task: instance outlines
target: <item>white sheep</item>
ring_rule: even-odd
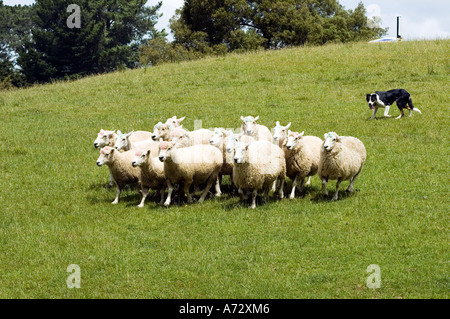
[[[165,141],[171,141],[175,138],[179,138],[183,135],[188,132],[188,131],[183,128],[182,125],[178,127],[175,127],[171,125],[165,124],[163,124],[159,126],[159,131],[158,135],[152,135],[152,139],[155,140],[155,136],[156,136],[157,140],[162,139]]]
[[[116,196],[112,204],[117,204],[119,201],[119,197],[122,190],[126,185],[130,184],[139,183],[141,173],[139,168],[132,167],[132,161],[134,157],[135,152],[133,151],[120,152],[114,148],[109,146],[106,146],[101,149],[99,158],[97,160],[97,165],[100,166],[106,164],[109,168],[111,175],[116,183],[117,189]]]
[[[245,117],[241,116],[242,123],[241,128],[241,132],[252,137],[256,140],[266,140],[270,142],[272,142],[273,137],[270,131],[266,126],[259,124],[255,123],[259,119],[259,115],[255,118],[251,116],[249,116]]]
[[[234,133],[230,130],[225,137],[225,145],[226,151],[227,153],[231,153],[231,156],[234,157],[234,153],[235,145],[238,142],[242,142],[246,144],[250,144],[256,140],[252,137],[248,135],[246,135],[242,133]]]
[[[321,150],[318,172],[319,177],[322,181],[322,191],[324,195],[329,195],[326,186],[328,180],[337,180],[336,185],[336,190],[332,200],[337,200],[340,183],[346,180],[351,181],[346,192],[353,192],[353,184],[355,180],[360,173],[366,160],[366,151],[364,145],[359,139],[350,136],[340,137],[334,132],[329,132],[324,135],[324,139],[323,146]]]
[[[153,154],[152,155],[153,151],[149,149],[135,149],[135,155],[132,161],[132,167],[140,167],[141,174],[140,179],[142,195],[143,195],[141,202],[138,206],[143,208],[145,200],[148,195],[149,189],[154,189],[159,193],[161,197],[160,204],[162,204],[164,200],[164,193],[167,185],[165,176],[164,171],[164,164],[157,158],[158,154]]]
[[[297,186],[299,192],[302,193],[306,176],[309,178],[317,173],[320,159],[321,146],[323,141],[319,138],[314,136],[304,136],[304,133],[293,132],[289,130],[287,136],[284,142],[286,163],[287,176],[292,180],[292,190],[289,198],[292,199],[295,197],[295,191]],[[300,180],[300,185],[297,184]]]
[[[290,128],[291,124],[291,122],[290,122],[285,126],[280,125],[280,121],[276,121],[276,125],[273,129],[273,142],[281,148],[283,148],[283,145],[288,133],[288,129]]]
[[[185,147],[201,144],[209,144],[211,139],[214,134],[214,132],[208,129],[197,129],[199,130],[189,131],[185,131],[184,133],[177,137],[175,136],[173,139],[176,148]],[[176,134],[172,134],[173,137]]]
[[[222,176],[226,175],[230,176],[231,182],[232,183],[233,159],[234,154],[230,151],[227,151],[227,146],[226,142],[228,137],[233,135],[232,130],[227,131],[222,128],[215,128],[214,133],[210,140],[210,144],[216,147],[221,151],[223,159],[223,163],[222,168],[219,175],[219,182],[222,186]]]
[[[172,117],[167,119],[165,123],[159,122],[155,125],[153,129],[152,138],[154,141],[158,141],[160,137],[160,129],[163,124],[166,124],[169,128],[173,128],[181,126],[181,121],[182,121],[186,118],[184,117],[179,119],[175,116]]]
[[[105,130],[101,129],[97,136],[97,137],[94,142],[94,147],[96,148],[100,148],[100,149],[106,146],[114,146],[114,144],[117,138],[117,135],[115,131]]]
[[[134,134],[139,132],[139,137],[149,136],[153,133],[142,131],[132,132],[119,134],[115,142],[114,147],[119,150],[127,151],[133,149],[135,150],[140,149],[150,149],[153,157],[157,157],[159,150],[159,143],[154,141],[151,137],[149,138],[134,142],[130,139],[132,135],[136,137],[138,136]]]
[[[242,142],[237,142],[235,146],[235,150],[233,172],[233,181],[242,197],[246,198],[245,191],[252,191],[252,203],[251,208],[256,208],[256,197],[259,190],[263,190],[265,198],[267,201],[269,191],[278,178],[280,182],[278,194],[280,199],[284,197],[283,188],[286,175],[286,163],[284,153],[278,146],[268,141],[263,140],[261,141],[255,141],[251,144],[247,144]]]
[[[214,146],[201,144],[183,148],[175,148],[173,143],[161,140],[160,145],[159,160],[164,162],[164,173],[166,177],[166,181],[168,186],[168,194],[164,206],[170,205],[172,193],[176,184],[184,182],[184,191],[190,204],[192,202],[192,198],[189,192],[190,185],[199,185],[205,183],[207,184],[198,202],[203,202],[209,190],[214,182],[216,183],[216,196],[220,196],[221,194],[218,178],[222,165],[222,155],[218,149]]]

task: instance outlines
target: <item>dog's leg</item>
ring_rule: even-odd
[[[392,116],[388,114],[390,109],[390,105],[386,105],[384,112],[384,117],[392,117]]]
[[[368,119],[371,120],[375,119],[375,118],[378,108],[376,107],[375,106],[372,117]]]
[[[403,109],[400,109],[400,113],[402,113],[397,117],[395,118],[398,119],[399,119],[403,117],[404,115]]]

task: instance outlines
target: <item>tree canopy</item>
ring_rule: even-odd
[[[214,47],[222,44],[226,45],[229,51],[239,50],[254,49],[261,47],[270,49],[309,44],[320,45],[330,42],[346,42],[373,38],[384,34],[386,30],[376,27],[369,27],[364,6],[361,2],[354,10],[346,10],[335,0],[257,0],[253,1],[245,0],[185,0],[183,7],[177,11],[177,16],[171,20],[171,27],[176,43],[183,44],[186,48],[201,49],[205,46]]]

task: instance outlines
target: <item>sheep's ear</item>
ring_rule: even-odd
[[[341,141],[340,137],[336,134],[336,141],[340,142]]]
[[[280,122],[278,121],[276,121],[276,126],[279,126],[280,124]]]
[[[324,135],[324,140],[326,140],[328,136],[328,134],[326,132]]]
[[[240,119],[243,121],[245,121],[245,118],[242,116],[240,116]]]
[[[182,121],[186,118],[185,117],[179,118],[181,119],[176,119],[176,116],[175,119],[178,123],[179,125],[181,122]]]
[[[291,122],[290,122],[286,125],[285,129],[287,129],[291,126]]]
[[[125,135],[128,139],[129,136],[131,136],[131,134],[135,131],[132,131],[128,133]]]
[[[257,121],[259,118],[259,114],[255,119],[254,117],[254,121]]]
[[[288,135],[289,135],[293,132],[291,130],[288,130]]]
[[[151,150],[149,149],[148,148],[146,155],[146,156],[150,158],[151,154]]]
[[[123,133],[119,130],[117,130],[117,134],[120,135]]]
[[[299,136],[302,137],[304,135],[304,131],[300,133]]]

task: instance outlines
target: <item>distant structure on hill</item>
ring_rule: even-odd
[[[397,42],[402,41],[402,38],[400,34],[400,16],[397,16],[397,36],[395,37],[386,37],[370,41],[368,42],[371,43],[378,43],[393,42]]]

